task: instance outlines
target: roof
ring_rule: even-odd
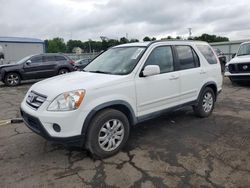
[[[17,37],[0,37],[0,42],[16,43],[42,43],[43,45],[44,41],[39,39],[33,38]]]
[[[162,43],[171,45],[180,44],[195,44],[193,43],[198,44],[196,43],[201,44],[207,43],[206,44],[208,43],[203,41],[189,40],[156,40],[158,41],[142,42],[128,43],[116,46],[114,47],[134,47],[132,46],[141,47],[147,47],[151,45],[152,44],[158,43]]]

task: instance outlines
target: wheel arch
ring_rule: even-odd
[[[6,71],[7,70],[3,71],[3,80],[5,80],[5,77],[10,73],[15,73],[19,75],[21,80],[23,79],[22,74],[17,70],[8,70]]]
[[[199,102],[200,96],[201,98],[202,92],[203,92],[205,88],[209,87],[214,91],[215,99],[216,101],[218,92],[217,84],[215,82],[211,81],[206,83],[202,86],[202,87],[199,94],[197,102],[198,100]]]
[[[84,122],[81,133],[85,138],[91,121],[96,114],[101,111],[109,108],[118,110],[124,113],[127,117],[129,121],[130,125],[133,125],[137,123],[137,119],[136,117],[133,109],[129,103],[125,101],[119,100],[115,100],[117,101],[112,101],[101,104],[92,109],[90,113],[87,116]]]

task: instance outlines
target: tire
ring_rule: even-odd
[[[193,107],[193,108],[195,115],[202,118],[207,117],[211,114],[214,108],[215,100],[215,95],[213,89],[209,87],[206,87],[202,92],[201,97],[200,97],[197,105]]]
[[[4,79],[4,83],[8,86],[14,87],[15,86],[20,85],[21,79],[19,74],[14,72],[10,73],[7,73]]]
[[[61,68],[63,69],[59,69],[58,74],[59,75],[69,73],[69,70],[65,68]]]
[[[86,146],[94,158],[98,159],[110,157],[110,156],[114,155],[119,152],[121,148],[125,145],[128,139],[129,135],[130,127],[128,119],[125,114],[117,110],[113,109],[106,109],[97,113],[96,115],[91,122],[90,127],[87,133],[87,139]]]

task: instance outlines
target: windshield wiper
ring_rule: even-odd
[[[242,54],[237,54],[237,56],[239,56],[250,55],[250,54],[244,53]]]
[[[113,74],[110,72],[101,71],[97,70],[98,71],[86,71],[88,72],[95,73],[108,74]]]

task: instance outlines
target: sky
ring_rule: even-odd
[[[212,34],[229,37],[229,40],[250,39],[250,0],[0,0],[0,36],[30,37],[42,39],[50,39],[54,37],[60,37],[66,40],[72,39],[83,40],[100,40],[100,36],[104,36],[111,39],[117,39],[128,36],[129,39],[135,38],[141,40],[146,36],[155,37],[158,39],[164,38],[170,35],[174,37],[179,36],[186,38],[188,35],[188,28],[192,28],[192,36],[198,36],[204,33]]]

